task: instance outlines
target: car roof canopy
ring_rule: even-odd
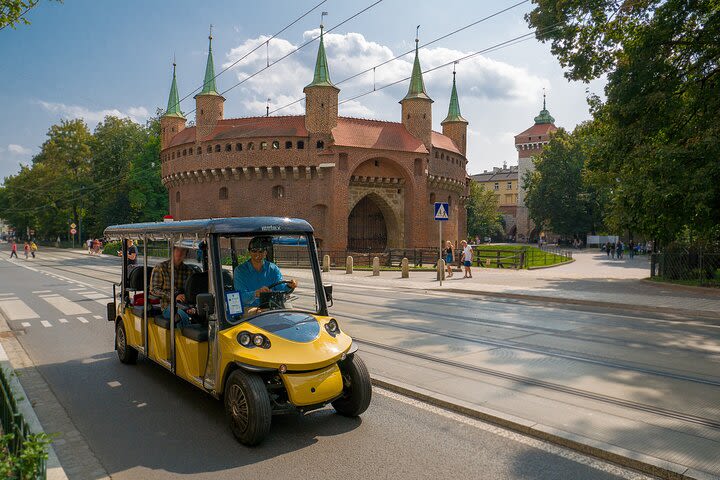
[[[107,227],[104,232],[105,236],[111,239],[134,238],[140,238],[146,236],[157,239],[168,239],[175,236],[190,237],[216,233],[221,234],[275,235],[280,234],[304,234],[313,233],[313,228],[306,220],[294,218],[280,217],[238,217],[234,218],[217,218],[164,222],[153,222],[115,225]]]

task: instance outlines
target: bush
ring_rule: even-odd
[[[121,250],[121,242],[119,241],[115,241],[113,242],[108,242],[103,246],[103,250],[102,253],[108,255],[117,256],[119,251]]]
[[[22,480],[34,480],[39,477],[43,470],[43,466],[48,457],[47,451],[47,447],[50,443],[50,437],[43,433],[38,434],[31,434],[26,438],[17,454],[10,453],[9,446],[14,440],[14,434],[8,434],[0,436],[0,478]]]

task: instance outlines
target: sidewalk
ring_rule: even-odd
[[[691,289],[642,281],[649,276],[649,261],[647,257],[636,257],[632,259],[614,260],[599,252],[593,250],[574,253],[574,262],[556,267],[533,270],[508,270],[473,267],[473,278],[464,279],[461,272],[456,272],[440,286],[434,272],[410,272],[410,278],[402,279],[399,271],[381,272],[379,277],[373,277],[371,271],[356,271],[351,275],[345,274],[344,270],[333,270],[323,274],[323,282],[348,285],[447,291],[457,293],[484,294],[573,303],[621,306],[628,309],[638,309],[683,314],[698,314],[720,319],[720,289]],[[285,269],[285,275],[306,276],[308,272]]]

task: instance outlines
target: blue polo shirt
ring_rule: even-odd
[[[264,260],[262,268],[259,272],[253,267],[250,260],[249,260],[235,268],[234,275],[234,288],[241,293],[243,308],[259,305],[259,298],[255,297],[255,291],[263,287],[268,287],[273,284],[283,280],[280,270],[274,263]],[[284,284],[274,288],[275,291],[283,291],[287,288]]]

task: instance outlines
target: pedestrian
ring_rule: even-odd
[[[473,254],[473,250],[466,240],[461,241],[462,253],[462,260],[464,268],[464,278],[472,278],[471,268],[472,264]]]
[[[610,247],[611,251],[611,258],[614,259],[615,259],[616,251],[616,243],[611,243]]]
[[[137,249],[134,245],[133,240],[129,239],[127,245],[127,263],[129,266],[133,266],[137,264]],[[118,256],[122,256],[122,249],[118,251]]]
[[[623,249],[623,245],[622,241],[618,240],[616,247],[616,253],[617,259],[622,259]]]
[[[10,258],[14,258],[12,257],[18,258],[17,251],[17,243],[13,239],[11,246],[11,251]]]
[[[454,261],[454,251],[452,242],[449,239],[446,243],[446,247],[444,253],[445,253],[444,257],[447,270],[447,277],[453,277],[452,265]]]
[[[95,255],[98,255],[100,250],[100,242],[97,238],[92,241],[92,250]]]
[[[61,240],[59,236],[58,236],[55,243],[56,248],[60,248],[61,244]]]
[[[605,245],[605,249],[607,257],[610,257],[611,250],[611,246],[609,240]]]
[[[86,243],[88,251],[88,254],[92,255],[93,251],[92,253],[93,240],[90,238],[89,237]]]
[[[32,258],[36,258],[35,252],[39,249],[38,248],[37,244],[33,241],[31,241],[30,246],[30,252],[32,256]]]
[[[630,260],[633,260],[635,255],[635,250],[636,246],[633,240],[631,240],[629,244],[629,252]]]
[[[24,244],[24,253],[25,259],[28,259],[30,248],[30,246],[28,242],[26,241]]]

